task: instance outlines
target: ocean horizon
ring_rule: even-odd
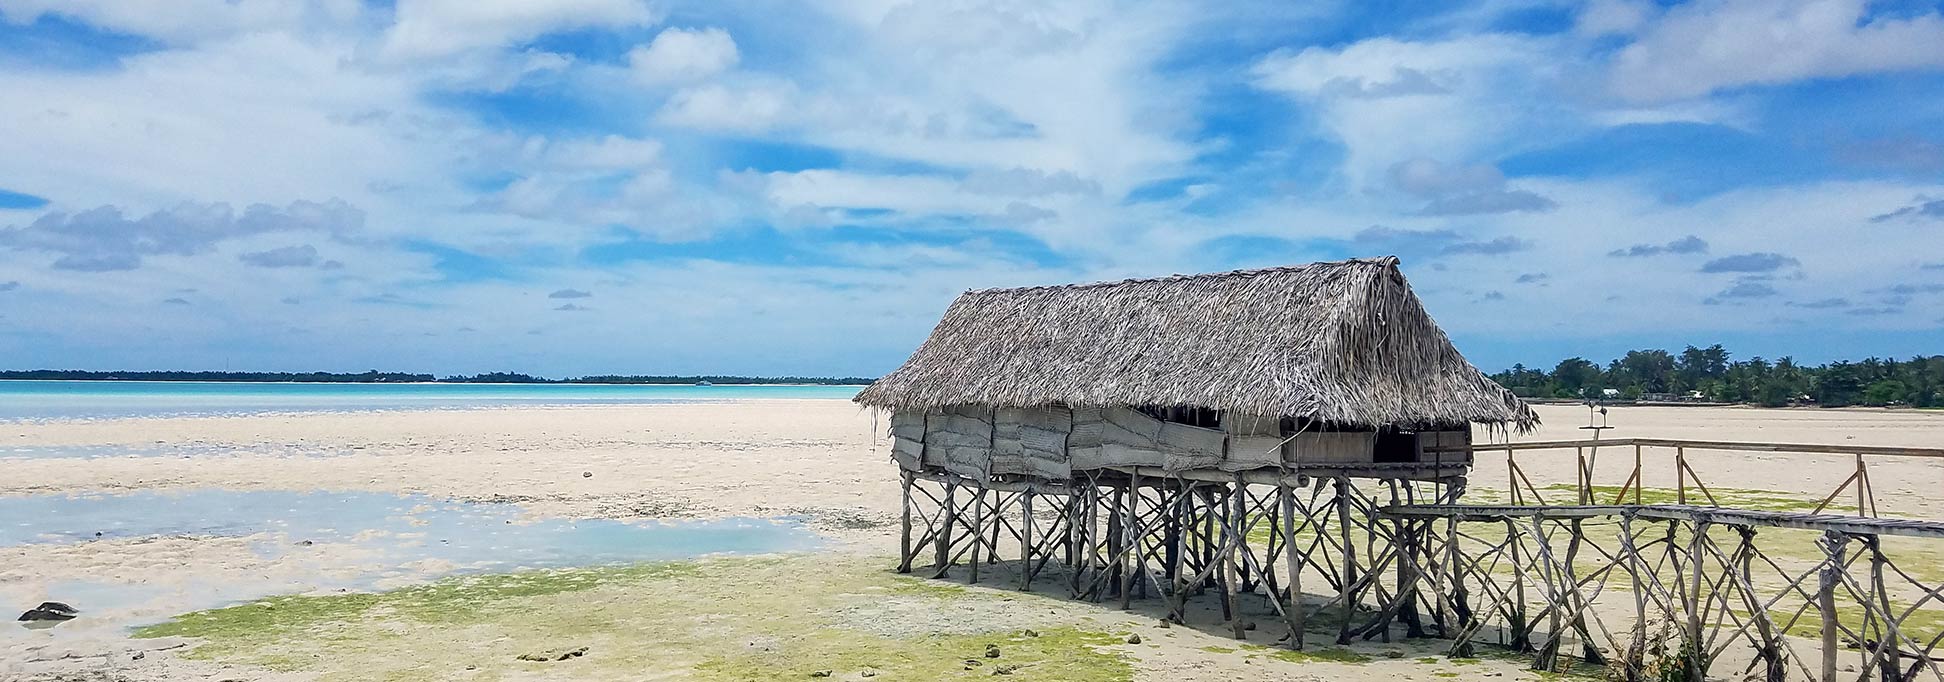
[[[221,416],[246,414],[545,406],[654,404],[763,399],[849,399],[864,387],[857,385],[772,384],[593,384],[280,382],[76,380],[0,380],[0,421],[18,421],[183,416]]]

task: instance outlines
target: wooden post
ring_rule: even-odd
[[[1865,464],[1863,455],[1859,453],[1855,457],[1855,479],[1857,483],[1857,513],[1859,517],[1867,516],[1866,509],[1866,490],[1867,484]]]
[[[1846,560],[1847,537],[1834,530],[1825,531],[1821,544],[1828,562],[1820,571],[1817,598],[1817,606],[1821,622],[1822,676],[1823,682],[1838,682],[1839,637],[1841,630],[1835,600],[1835,592],[1842,579],[1843,568]]]
[[[1241,640],[1246,639],[1246,619],[1241,611],[1239,599],[1241,576],[1241,562],[1236,558],[1244,540],[1244,521],[1246,514],[1243,476],[1237,473],[1231,492],[1228,517],[1224,526],[1226,541],[1224,545],[1226,610],[1230,613],[1232,633],[1235,639]]]
[[[1522,653],[1530,650],[1529,634],[1530,628],[1526,617],[1525,574],[1521,568],[1525,560],[1521,557],[1522,533],[1513,520],[1508,518],[1504,520],[1510,557],[1510,565],[1513,569],[1513,594],[1511,608],[1513,619],[1513,639],[1508,644],[1516,652]]]
[[[1687,477],[1687,466],[1685,460],[1685,447],[1676,446],[1677,493],[1677,504],[1687,505],[1686,485]]]
[[[1351,536],[1351,505],[1350,501],[1351,485],[1348,476],[1338,476],[1335,480],[1337,513],[1340,539],[1342,543],[1342,568],[1341,605],[1343,610],[1338,641],[1339,645],[1352,643],[1350,634],[1358,596],[1354,587],[1358,580],[1355,544]]]
[[[1128,493],[1125,499],[1124,516],[1121,527],[1124,538],[1121,543],[1122,553],[1118,562],[1120,569],[1120,581],[1119,585],[1120,607],[1124,610],[1130,608],[1133,588],[1136,578],[1136,568],[1134,560],[1140,549],[1140,532],[1138,528],[1138,506],[1140,498],[1140,475],[1137,470],[1130,473]]]
[[[1124,487],[1116,484],[1112,489],[1111,506],[1106,510],[1108,514],[1106,532],[1107,553],[1104,559],[1105,577],[1106,583],[1100,590],[1101,594],[1095,599],[1104,598],[1111,588],[1117,588],[1121,580],[1122,573],[1120,561],[1125,540],[1124,515],[1122,511],[1125,495]]]
[[[1865,548],[1870,552],[1872,589],[1878,601],[1878,606],[1882,614],[1882,639],[1880,643],[1881,677],[1886,680],[1902,680],[1901,647],[1903,643],[1899,624],[1890,602],[1890,584],[1884,580],[1884,566],[1889,562],[1881,550],[1881,537],[1876,535],[1865,536]]]
[[[1706,669],[1705,662],[1706,655],[1702,615],[1703,606],[1704,566],[1702,559],[1702,547],[1707,541],[1708,521],[1698,520],[1690,526],[1692,534],[1688,559],[1691,573],[1691,583],[1685,599],[1687,606],[1685,637],[1687,642],[1683,648],[1691,648],[1692,653],[1685,662],[1689,680],[1705,680]]]
[[[1635,603],[1635,614],[1628,649],[1623,653],[1625,665],[1625,682],[1641,682],[1645,661],[1647,614],[1646,610],[1648,597],[1643,590],[1641,574],[1643,564],[1636,545],[1632,528],[1633,512],[1629,512],[1621,516],[1620,527],[1621,554],[1625,557],[1630,580],[1630,591]]]
[[[1303,558],[1298,554],[1295,539],[1296,520],[1294,491],[1288,486],[1279,482],[1277,486],[1278,491],[1281,521],[1281,533],[1287,570],[1288,598],[1284,614],[1291,633],[1289,640],[1291,648],[1299,650],[1303,647],[1305,622],[1305,616],[1302,600],[1302,578]]]
[[[1033,576],[1033,508],[1034,488],[1030,486],[1022,493],[1021,508],[1021,538],[1020,547],[1021,573],[1019,590],[1024,591],[1030,590]]]
[[[1579,484],[1579,489],[1577,497],[1578,503],[1582,505],[1591,504],[1591,472],[1588,468],[1584,447],[1576,447],[1577,464]]]
[[[1644,478],[1642,455],[1642,446],[1635,444],[1633,449],[1634,453],[1633,484],[1634,501],[1636,505],[1642,504],[1642,489],[1645,483]]]
[[[973,500],[973,515],[972,532],[968,535],[972,544],[969,551],[969,564],[970,568],[969,583],[978,584],[981,566],[981,553],[985,546],[984,531],[986,519],[985,514],[985,498],[987,490],[981,485],[975,494]]]
[[[901,509],[900,560],[897,570],[900,574],[910,573],[913,559],[912,536],[912,499],[913,473],[907,470],[901,472]]]
[[[941,514],[942,521],[935,539],[935,571],[934,578],[944,578],[948,574],[951,558],[950,554],[951,538],[958,528],[957,508],[955,496],[957,487],[955,483],[948,480],[944,483],[945,491],[944,505]]]
[[[1187,535],[1188,513],[1186,508],[1194,492],[1193,483],[1180,483],[1181,489],[1174,498],[1173,511],[1176,527],[1182,529],[1176,538],[1182,545],[1174,555],[1173,564],[1173,592],[1169,595],[1170,607],[1170,618],[1177,623],[1185,622],[1185,601],[1187,597],[1189,576],[1186,564],[1188,552],[1185,544]]]

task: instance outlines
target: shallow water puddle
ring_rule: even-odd
[[[184,611],[213,607],[274,594],[383,589],[448,575],[684,558],[713,554],[745,554],[812,549],[819,538],[792,518],[639,523],[608,520],[528,519],[518,505],[452,502],[423,496],[370,493],[197,490],[84,496],[50,495],[0,498],[0,559],[13,564],[0,567],[0,605],[18,612],[44,600],[67,601],[85,615],[54,632],[95,630],[152,622]]]

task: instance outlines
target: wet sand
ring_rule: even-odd
[[[459,410],[70,421],[0,425],[0,447],[45,452],[71,447],[92,455],[130,447],[131,456],[0,458],[0,496],[65,495],[153,491],[358,491],[425,495],[444,500],[518,503],[534,518],[673,519],[797,516],[831,540],[826,552],[866,559],[894,553],[898,491],[880,420],[844,401],[790,400],[707,404]],[[387,585],[413,583],[451,567],[378,565],[358,546],[325,542],[269,557],[251,545],[290,545],[297,537],[124,538],[0,547],[0,606],[26,608],[76,580],[173,585],[190,594],[200,585],[241,584],[264,593],[303,591],[321,575],[389,573]],[[1944,413],[1865,410],[1764,410],[1737,408],[1613,408],[1605,436],[1920,446],[1944,445]],[[218,669],[226,679],[275,679],[266,670],[179,660],[176,640],[123,640],[119,627],[105,627],[85,637],[0,637],[0,673],[98,672],[102,679],[197,679]],[[1855,468],[1849,457],[1766,453],[1690,453],[1689,459],[1710,486],[1821,496]],[[1185,630],[1136,655],[1136,679],[1304,679],[1301,666],[1274,670],[1250,656],[1223,653],[1220,633]],[[1943,518],[1944,461],[1886,460],[1870,463],[1881,503],[1901,515]],[[1520,466],[1541,485],[1572,481],[1573,452],[1521,453]],[[1583,438],[1584,407],[1543,407],[1545,427],[1521,440]],[[1331,673],[1331,679],[1426,677],[1429,669],[1382,659]],[[1503,457],[1487,455],[1472,478],[1474,490],[1502,489],[1507,478]],[[1618,485],[1631,467],[1631,449],[1602,451],[1599,482]],[[1647,452],[1647,486],[1673,487],[1672,453]],[[153,618],[192,607],[167,600],[141,605],[140,615]],[[1079,606],[1088,616],[1131,628],[1122,615],[1103,606]],[[993,614],[997,630],[1019,625]]]

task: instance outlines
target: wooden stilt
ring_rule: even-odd
[[[1035,496],[1030,487],[1026,492],[1022,493],[1021,504],[1020,572],[1019,590],[1024,591],[1030,590],[1034,571],[1034,555],[1033,500]]]
[[[957,484],[948,482],[944,484],[945,490],[944,504],[940,514],[942,519],[935,541],[935,571],[934,578],[944,578],[948,574],[951,560],[950,551],[954,534],[958,531],[958,524],[956,498]]]
[[[1280,509],[1282,542],[1287,575],[1288,594],[1284,614],[1290,631],[1289,642],[1290,648],[1299,650],[1303,648],[1305,631],[1305,611],[1303,603],[1302,582],[1303,558],[1295,544],[1296,516],[1295,493],[1289,486],[1279,484],[1277,488]]]
[[[981,550],[984,546],[985,501],[986,489],[980,486],[975,493],[973,500],[973,519],[969,538],[972,544],[968,563],[969,567],[969,582],[976,585],[979,581],[981,564]]]
[[[914,478],[910,471],[901,471],[901,506],[900,561],[897,569],[898,573],[907,574],[911,572],[913,559],[912,534],[913,529],[912,522],[913,509],[912,502],[912,489]]]

